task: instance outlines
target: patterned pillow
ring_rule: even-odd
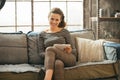
[[[76,41],[78,53],[78,62],[81,62],[79,63],[84,62],[93,62],[96,61],[94,62],[99,61],[103,61],[104,59],[104,53],[102,43],[103,45],[103,40],[94,40],[82,38],[76,37]]]

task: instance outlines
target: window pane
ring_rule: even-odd
[[[15,32],[15,27],[14,26],[10,27],[1,27],[0,25],[0,32]]]
[[[15,7],[14,2],[6,2],[4,6],[0,11],[0,26],[7,25],[15,25]]]
[[[82,2],[68,2],[68,25],[82,25],[83,23],[83,14],[82,16],[83,12],[83,6],[81,6],[82,4]]]
[[[82,0],[66,0],[69,1],[84,1]]]
[[[60,1],[62,2],[63,1],[68,1],[66,0],[50,0],[53,1],[57,1],[55,2]]]
[[[35,31],[39,32],[44,30],[48,28],[48,26],[38,26],[40,27],[36,26],[35,25],[34,31]]]
[[[48,25],[48,18],[49,6],[49,2],[35,2],[34,5],[34,24],[37,25]]]
[[[67,26],[66,28],[70,31],[81,30],[83,29],[83,26]]]
[[[51,1],[49,0],[33,0],[36,1]]]
[[[31,26],[26,26],[28,27],[17,27],[17,31],[21,31],[25,33],[28,33],[26,32],[31,31]]]
[[[23,2],[31,2],[31,0],[6,0],[8,1],[12,1]]]
[[[17,2],[17,24],[20,25],[31,25],[31,2]]]
[[[61,9],[63,12],[65,16],[65,20],[67,18],[66,13],[66,2],[51,2],[51,8],[57,7]]]
[[[15,2],[15,0],[5,0],[8,2]],[[5,2],[5,4],[6,4],[6,3]]]

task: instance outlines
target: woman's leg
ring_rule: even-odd
[[[71,53],[66,53],[66,52],[59,49],[55,47],[53,47],[54,53],[56,53],[56,59],[61,60],[64,64],[65,67],[68,67],[76,65],[76,59],[75,55],[74,55]]]
[[[44,80],[52,80],[53,70],[51,69],[50,69],[46,70],[46,71]]]
[[[60,60],[56,60],[55,62],[54,75],[53,79],[56,80],[64,80],[64,63]]]
[[[55,61],[55,53],[53,51],[52,52],[50,48],[48,48],[46,49],[45,58],[45,67],[46,71],[44,80],[52,80],[53,72]]]
[[[46,71],[45,80],[47,80],[47,79],[50,80],[52,79],[53,71],[55,64],[55,59],[58,59],[62,61],[65,65],[66,66],[74,66],[76,62],[76,58],[75,57],[72,53],[70,54],[65,53],[65,52],[54,47],[49,47],[46,49],[45,58],[45,67]],[[49,78],[50,79],[48,79],[48,78]]]

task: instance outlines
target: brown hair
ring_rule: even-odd
[[[67,25],[66,24],[64,20],[64,15],[61,9],[59,8],[55,8],[51,9],[51,10],[48,16],[49,17],[51,13],[59,14],[61,17],[61,21],[58,26],[58,27],[63,28]]]

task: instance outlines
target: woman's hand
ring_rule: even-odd
[[[71,46],[66,46],[64,49],[65,52],[67,53],[71,53],[72,49]]]

